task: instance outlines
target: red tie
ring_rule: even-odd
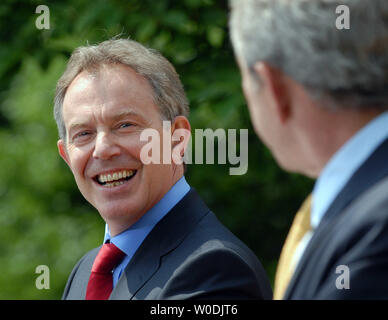
[[[112,271],[117,264],[122,260],[126,253],[123,252],[112,243],[105,243],[101,248],[94,261],[91,272],[87,288],[86,296],[86,300],[107,300],[109,297],[113,289],[113,278]]]

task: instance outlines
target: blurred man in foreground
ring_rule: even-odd
[[[388,45],[388,4],[386,0],[350,0],[346,1],[322,0],[231,0],[231,36],[242,75],[243,89],[256,133],[272,152],[279,165],[286,170],[318,178],[312,193],[296,216],[282,251],[275,281],[275,299],[388,299],[388,175]],[[350,29],[340,28],[342,19],[350,19]]]
[[[189,137],[183,134],[180,139],[171,139],[179,130],[190,133],[190,125],[187,119],[189,108],[180,80],[172,65],[158,53],[130,40],[117,39],[104,42],[96,46],[79,47],[72,55],[66,70],[57,84],[54,115],[58,125],[60,138],[58,145],[59,152],[72,171],[79,189],[87,201],[97,209],[107,225],[103,245],[87,253],[75,266],[69,278],[62,299],[262,299],[271,297],[271,289],[261,264],[250,250],[219,222],[184,178],[184,164],[172,156],[182,157]],[[145,163],[143,149],[147,143],[140,135],[147,129],[159,136],[156,145],[160,162]],[[166,136],[171,140],[170,146],[161,142]],[[163,120],[171,122],[167,130],[163,125]]]

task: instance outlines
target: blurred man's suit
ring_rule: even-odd
[[[272,294],[266,275],[257,259],[250,250],[219,222],[215,216],[207,207],[192,188],[187,195],[157,224],[142,244],[128,265],[112,292],[110,299],[218,299],[270,299]],[[74,268],[70,276],[64,292],[63,299],[85,299],[86,290],[93,262],[100,248],[96,248],[85,255]]]
[[[388,281],[388,158],[388,140],[385,140],[361,166],[351,178],[332,203],[312,237],[299,262],[285,295],[283,299],[302,299],[309,297],[316,299],[371,299],[388,299],[388,291],[386,285]]]

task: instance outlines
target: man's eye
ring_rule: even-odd
[[[133,126],[133,124],[131,123],[124,123],[120,125],[120,128],[127,128]]]
[[[90,134],[90,132],[88,131],[83,131],[81,132],[76,134],[74,138],[75,138],[75,139],[84,137]]]

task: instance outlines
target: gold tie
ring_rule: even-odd
[[[282,249],[275,277],[275,282],[274,299],[278,300],[282,299],[293,274],[295,266],[293,262],[293,257],[297,247],[303,237],[311,228],[310,222],[311,200],[311,193],[306,199],[297,213],[295,217],[285,243]]]

